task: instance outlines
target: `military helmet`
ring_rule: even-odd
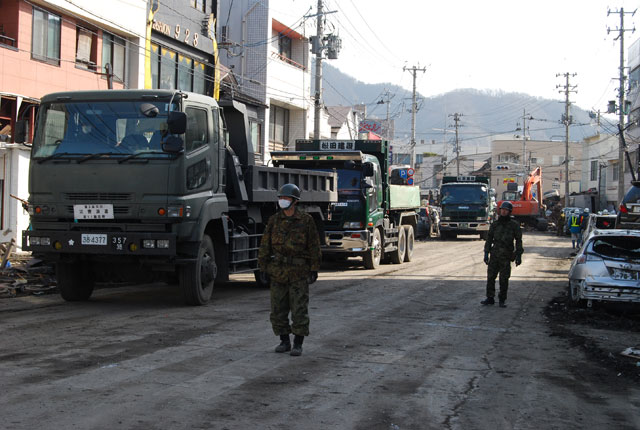
[[[585,208],[584,211],[585,213],[589,213],[590,211],[590,209],[589,208]]]
[[[513,205],[508,201],[503,201],[501,204],[499,209],[506,209],[510,211],[510,213],[513,209]]]
[[[279,190],[277,196],[280,197],[289,197],[294,199],[295,200],[300,200],[301,193],[299,188],[295,184],[289,183],[287,183],[282,186]]]

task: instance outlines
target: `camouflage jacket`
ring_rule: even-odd
[[[296,208],[292,216],[286,216],[282,210],[275,214],[270,218],[261,241],[258,259],[259,268],[277,282],[284,282],[306,278],[310,271],[319,271],[321,256],[320,243],[316,226],[312,216]]]
[[[485,252],[490,252],[494,257],[503,258],[513,261],[516,255],[520,255],[524,252],[522,242],[522,232],[519,223],[512,219],[505,222],[499,220],[491,224],[488,234],[484,249]],[[515,253],[514,250],[514,240],[515,242]]]

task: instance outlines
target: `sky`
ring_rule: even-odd
[[[560,100],[564,98],[557,87],[566,84],[565,78],[556,74],[571,73],[570,85],[577,85],[570,101],[583,109],[605,111],[609,100],[617,99],[620,56],[620,41],[616,39],[620,25],[620,8],[629,13],[640,7],[640,0],[611,2],[607,0],[394,0],[323,0],[325,11],[336,11],[327,15],[326,33],[335,32],[342,38],[342,48],[338,60],[326,60],[333,66],[365,83],[392,83],[411,90],[412,74],[402,68],[426,67],[426,72],[417,72],[417,91],[426,98],[463,88],[525,93],[534,96]],[[291,20],[283,23],[291,26],[306,14],[316,14],[317,0],[270,0],[270,5],[278,14]],[[640,31],[631,31],[639,21],[640,10],[634,15],[624,13],[624,53],[626,62],[629,46],[640,38]],[[306,28],[307,36],[315,33],[315,18],[308,18]]]

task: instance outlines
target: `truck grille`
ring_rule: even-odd
[[[470,221],[476,221],[477,216],[477,211],[451,211],[450,213],[449,211],[451,221],[463,221],[461,222]]]
[[[129,201],[133,198],[131,193],[64,193],[65,199],[70,200],[78,200],[87,202],[92,201]]]

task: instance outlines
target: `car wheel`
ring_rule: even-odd
[[[572,281],[570,279],[568,289],[568,302],[570,306],[575,307],[583,307],[586,302],[585,300],[580,298],[581,286],[582,281],[576,280]]]

